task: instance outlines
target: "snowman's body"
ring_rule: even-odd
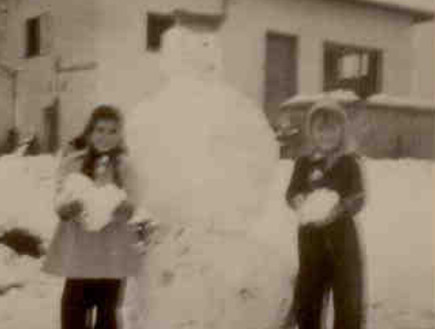
[[[283,308],[289,305],[282,300],[291,298],[290,279],[294,271],[294,221],[284,205],[284,184],[278,187],[279,193],[270,194],[276,186],[272,183],[278,165],[277,146],[272,132],[261,110],[253,103],[223,81],[220,54],[215,35],[208,33],[195,33],[185,28],[176,27],[165,36],[163,66],[169,78],[168,85],[153,99],[144,101],[127,118],[127,142],[137,175],[137,182],[141,200],[161,224],[164,233],[158,244],[150,246],[138,284],[127,300],[127,308],[141,299],[140,320],[135,321],[138,328],[170,329],[175,328],[221,329],[268,328],[277,324]]]

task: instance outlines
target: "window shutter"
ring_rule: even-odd
[[[324,50],[324,90],[328,91],[336,89],[345,89],[352,90],[361,97],[364,98],[381,91],[382,55],[381,51],[362,47],[350,46],[332,43],[326,43]]]
[[[327,46],[325,49],[324,54],[324,90],[328,91],[335,88],[335,83],[338,69],[338,65],[339,57],[336,51],[333,49]]]
[[[29,58],[33,57],[38,55],[40,51],[40,22],[38,18],[31,18],[26,21],[25,32],[25,56]]]
[[[165,31],[169,29],[175,22],[173,15],[160,14],[150,13],[147,16],[147,50],[152,51],[157,51],[161,49],[162,43],[162,37]]]

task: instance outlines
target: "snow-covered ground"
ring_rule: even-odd
[[[369,328],[402,329],[424,329],[435,328],[433,252],[432,248],[434,216],[433,209],[433,176],[434,164],[426,161],[406,160],[366,160],[366,177],[369,193],[369,204],[359,220],[366,247],[367,258],[369,314]],[[281,230],[259,223],[249,234],[240,236],[198,236],[196,232],[179,232],[172,230],[174,244],[168,244],[150,256],[149,264],[154,264],[154,269],[145,270],[144,275],[160,274],[150,281],[156,283],[149,291],[148,300],[141,304],[137,298],[145,299],[147,291],[134,285],[141,284],[141,279],[130,282],[125,308],[127,329],[145,328],[144,324],[151,321],[141,318],[143,305],[150,309],[155,321],[164,315],[176,318],[183,312],[190,312],[185,296],[170,295],[177,291],[193,292],[191,288],[200,281],[213,283],[189,298],[202,302],[200,311],[213,309],[213,315],[206,319],[210,328],[236,328],[237,323],[253,321],[261,315],[265,322],[271,314],[278,314],[278,310],[272,310],[268,313],[257,311],[272,304],[278,307],[286,306],[276,304],[283,296],[265,296],[266,292],[286,295],[263,273],[273,273],[291,268],[291,264],[280,267],[271,259],[264,263],[266,257],[294,257],[294,251],[286,250],[279,237],[289,233],[289,238],[295,238],[288,230],[294,229],[294,225],[283,223],[287,230]],[[41,261],[24,256],[18,256],[5,247],[0,247],[0,322],[2,328],[59,329],[59,299],[62,286],[62,279],[47,276],[40,272]],[[12,227],[25,227],[48,242],[57,220],[52,212],[53,182],[56,159],[48,156],[22,158],[14,157],[0,158],[0,217],[0,231]],[[283,161],[278,165],[275,184],[269,196],[266,218],[272,216],[283,217],[288,211],[282,201],[284,191],[293,167],[291,161]],[[201,257],[205,254],[235,254],[225,259],[215,259],[213,272],[206,268],[195,268],[194,264],[205,264]],[[163,264],[155,261],[161,255],[171,255],[170,263]],[[231,264],[231,260],[239,259],[246,256],[247,270],[244,263]],[[185,328],[198,328],[198,323],[185,323]],[[231,291],[238,292],[239,300],[230,297]],[[170,289],[178,279],[178,290]],[[263,271],[266,263],[273,267]],[[275,276],[285,278],[287,274],[282,273]],[[251,323],[251,328],[258,328],[255,323]],[[293,215],[288,213],[289,222]],[[201,252],[207,247],[207,253]],[[155,328],[160,328],[157,322]]]

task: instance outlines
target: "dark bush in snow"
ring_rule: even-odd
[[[36,235],[25,229],[18,228],[14,228],[2,233],[0,237],[0,243],[5,245],[14,250],[17,254],[22,255],[26,255],[37,258],[41,257],[44,253],[43,242],[41,238]]]

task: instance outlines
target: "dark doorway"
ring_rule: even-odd
[[[298,51],[298,46],[297,37],[273,32],[268,32],[266,36],[266,52],[265,75],[265,87],[264,108],[268,119],[272,126],[276,128],[279,114],[279,108],[280,104],[297,93],[297,73]]]
[[[52,104],[44,109],[44,138],[45,136],[44,147],[48,153],[54,153],[57,151],[59,144],[59,100],[55,99]]]

